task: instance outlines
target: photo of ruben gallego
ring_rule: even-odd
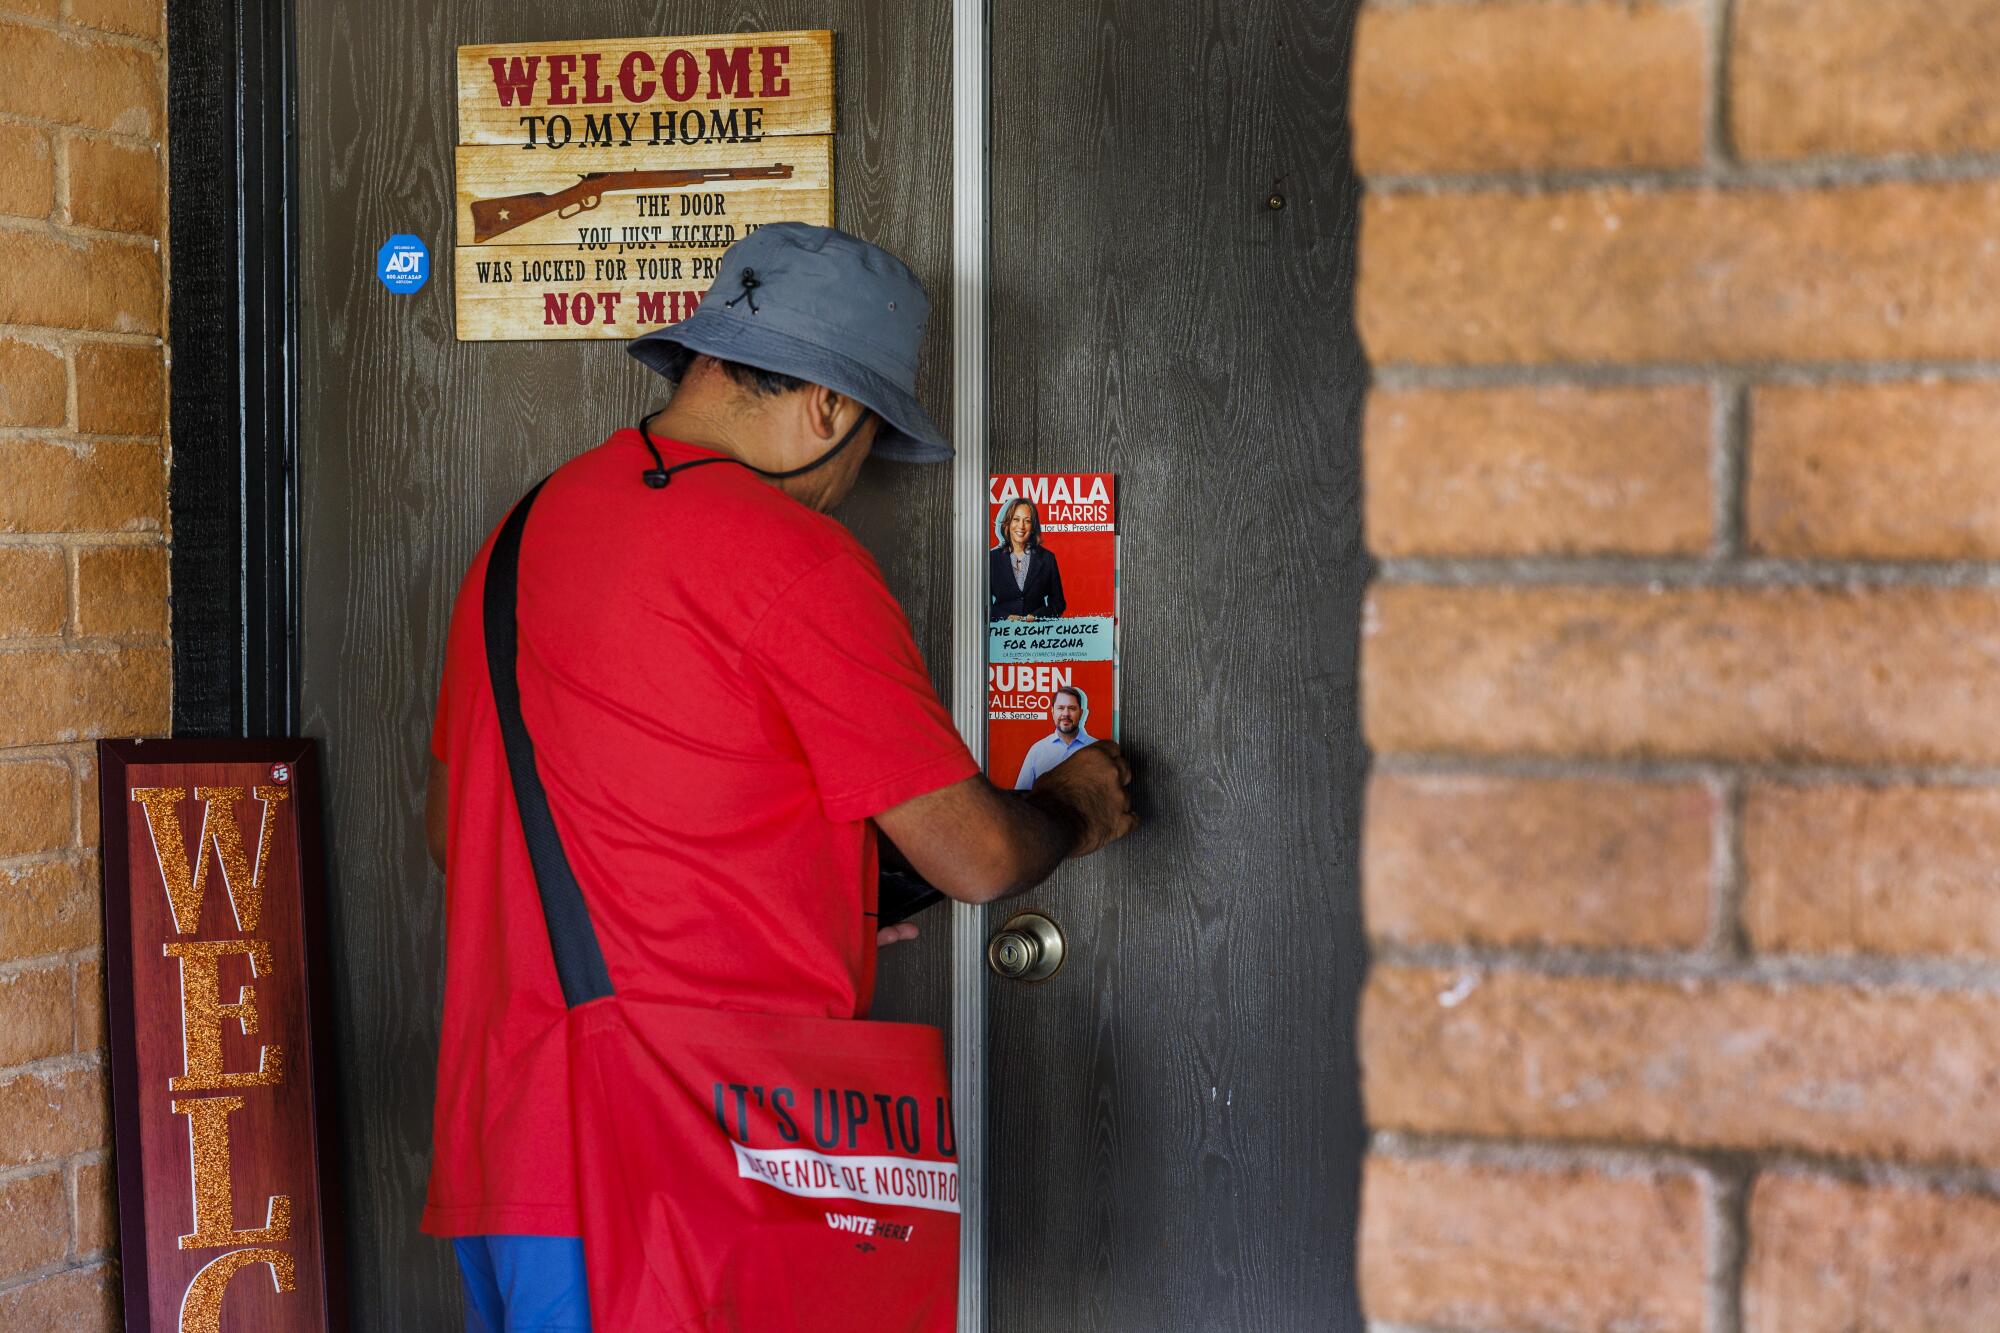
[[[1085,730],[1089,702],[1083,691],[1073,686],[1061,686],[1054,692],[1050,712],[1054,729],[1050,735],[1035,743],[1025,757],[1014,784],[1016,790],[1030,790],[1039,777],[1062,763],[1078,750],[1095,743],[1096,739]]]

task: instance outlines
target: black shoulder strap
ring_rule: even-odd
[[[492,550],[484,584],[483,627],[491,685],[522,828],[534,870],[557,973],[567,1005],[571,1008],[614,993],[594,928],[550,812],[533,745],[522,716],[518,676],[518,564],[524,524],[542,485],[538,484],[517,505],[504,524]]]

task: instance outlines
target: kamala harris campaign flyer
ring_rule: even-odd
[[[1117,732],[1117,631],[1119,608],[1119,543],[1113,474],[997,474],[989,478],[988,775],[998,784],[1024,789],[1075,751]]]

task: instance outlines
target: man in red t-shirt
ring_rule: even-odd
[[[929,306],[913,274],[888,253],[835,230],[778,223],[755,231],[725,255],[717,283],[691,319],[634,341],[631,353],[678,384],[669,407],[558,468],[543,487],[522,539],[517,608],[521,705],[555,821],[622,995],[670,1004],[827,1019],[866,1015],[878,944],[914,935],[913,925],[875,929],[876,828],[939,890],[964,902],[988,902],[1040,883],[1063,858],[1092,851],[1133,828],[1126,763],[1108,740],[1081,752],[1024,794],[998,791],[983,777],[937,698],[903,615],[867,551],[826,513],[848,493],[868,453],[915,462],[948,459],[952,452],[914,397],[916,352]],[[588,1329],[576,1199],[593,1187],[572,1166],[563,1000],[518,819],[487,673],[481,602],[491,538],[466,575],[454,606],[433,738],[427,819],[433,856],[447,869],[446,987],[425,1232],[455,1239],[472,1330]]]

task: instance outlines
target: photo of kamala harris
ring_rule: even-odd
[[[990,621],[1017,619],[1041,620],[1061,618],[1066,608],[1058,563],[1053,553],[1042,545],[1039,516],[1034,502],[1017,498],[1002,507],[995,520],[996,545],[989,554]]]

